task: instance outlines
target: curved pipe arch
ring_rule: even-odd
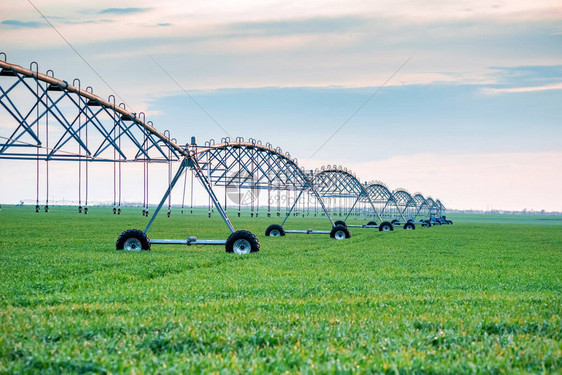
[[[89,85],[85,90],[80,87],[80,81],[74,80],[73,84],[78,82],[78,87],[56,78],[51,69],[45,74],[37,72],[37,64],[32,64],[29,69],[0,60],[0,76],[17,78],[15,82],[10,82],[7,90],[3,90],[0,99],[0,104],[16,121],[19,126],[0,148],[0,158],[11,159],[38,159],[35,152],[27,153],[20,151],[31,146],[45,148],[46,152],[40,158],[46,160],[80,160],[79,156],[65,149],[65,146],[77,143],[86,150],[86,158],[90,161],[163,161],[168,161],[166,149],[171,149],[175,160],[187,156],[186,150],[169,140],[161,132],[132,112],[94,94]],[[51,148],[46,148],[38,132],[33,128],[48,115],[52,122],[60,126],[63,134]],[[23,115],[27,110],[16,106],[9,95],[20,95],[22,90],[30,94],[35,106],[40,107],[42,114],[35,120]],[[85,122],[101,140],[88,148],[79,136],[75,122],[77,117],[85,117]],[[119,137],[130,141],[127,151],[116,144],[118,139],[112,136],[112,127],[117,125],[123,129]],[[118,160],[107,156],[106,149],[116,149],[120,155]],[[28,78],[37,82],[37,88],[27,83]],[[158,157],[148,155],[152,148]],[[131,156],[124,155],[131,150],[135,150]],[[103,124],[110,117],[112,124]],[[69,109],[75,108],[75,112],[69,113]],[[32,143],[24,141],[26,139],[33,139]]]
[[[367,193],[364,187],[354,174],[353,174],[345,168],[337,168],[329,166],[315,171],[312,182],[314,187],[322,197],[347,198],[353,198],[368,197]]]
[[[417,206],[416,217],[420,215],[425,216],[429,216],[429,204],[425,197],[420,193],[415,193],[414,198],[415,201]]]
[[[379,212],[380,217],[382,217],[386,214],[391,215],[393,214],[385,212],[389,209],[389,207],[397,211],[400,217],[405,221],[407,220],[402,213],[399,207],[396,199],[392,193],[387,186],[383,183],[379,181],[373,181],[375,182],[368,183],[365,188],[372,203],[375,205],[377,204],[382,206]]]
[[[306,174],[298,165],[297,161],[282,151],[279,147],[273,148],[268,142],[264,146],[261,141],[251,140],[247,142],[239,136],[235,142],[224,139],[221,143],[215,144],[213,140],[207,141],[203,147],[190,145],[190,155],[197,159],[202,169],[208,171],[210,179],[216,186],[233,186],[245,188],[280,190],[304,190],[311,187],[310,175]]]
[[[415,215],[417,207],[416,202],[409,192],[404,189],[398,189],[393,192],[393,194],[396,200],[397,204],[401,210],[403,217],[410,219],[414,219]],[[409,216],[414,216],[414,217],[407,217]]]

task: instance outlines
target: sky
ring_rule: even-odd
[[[134,112],[144,111],[159,130],[167,129],[183,144],[193,135],[201,141],[227,136],[152,60],[156,60],[231,136],[260,139],[290,152],[307,169],[335,163],[353,170],[362,181],[381,180],[393,189],[400,187],[437,198],[452,209],[562,210],[562,4],[558,1],[360,1],[204,1],[101,1],[91,2],[32,0],[34,4],[103,79],[99,78],[27,1],[0,0],[0,40],[8,61],[25,67],[37,60],[40,71],[53,70],[57,78],[70,81],[77,76],[103,98],[115,93]],[[13,179],[0,179],[0,202],[34,199],[35,165],[0,160],[2,175],[18,175]],[[50,200],[76,199],[76,179],[66,166],[54,166]],[[107,201],[113,196],[106,167],[98,167],[99,181],[92,188],[92,200]],[[140,200],[143,194],[135,188],[142,179],[138,167],[128,167],[128,201]],[[156,201],[165,188],[165,178],[155,179],[150,201]]]

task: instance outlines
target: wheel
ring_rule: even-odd
[[[406,230],[413,230],[415,229],[415,225],[413,223],[409,222],[407,223],[402,227]]]
[[[116,244],[116,250],[138,251],[145,250],[150,250],[151,246],[150,240],[146,234],[143,231],[135,229],[130,229],[123,232],[118,238]]]
[[[394,229],[392,224],[388,222],[382,222],[379,226],[379,231],[393,231],[393,229]]]
[[[376,226],[377,225],[376,221],[370,221],[366,224],[368,225],[372,225]]]
[[[275,224],[273,224],[266,228],[265,235],[268,236],[274,236],[272,237],[281,236],[285,236],[285,232],[283,227],[281,225]]]
[[[449,224],[452,225],[453,225],[453,221],[452,220],[448,220]]]
[[[391,221],[391,224],[394,225],[398,225],[400,224],[399,220],[395,219]]]
[[[351,237],[349,232],[346,226],[337,225],[332,228],[330,235],[330,237],[338,240],[342,240]]]
[[[408,219],[407,222],[410,223],[414,223],[414,220],[412,219]]]
[[[431,227],[431,223],[430,222],[426,220],[422,220],[422,226],[427,228]]]
[[[255,235],[248,231],[241,230],[233,233],[229,236],[226,242],[225,247],[227,253],[246,254],[260,251],[260,246],[259,241]]]
[[[335,227],[336,226],[340,225],[346,227],[347,227],[346,223],[345,222],[341,220],[338,220],[334,222]]]

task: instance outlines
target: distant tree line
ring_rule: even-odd
[[[451,209],[447,208],[447,213],[453,213],[476,214],[500,214],[523,215],[562,215],[562,212],[556,211],[545,211],[544,209],[539,211],[531,209],[524,209],[520,211],[514,211],[497,209],[487,210],[479,210],[469,209],[463,210]]]

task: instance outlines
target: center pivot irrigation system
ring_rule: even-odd
[[[227,252],[242,254],[260,251],[260,244],[255,235],[247,231],[235,230],[227,214],[227,193],[241,195],[242,190],[251,192],[252,215],[258,217],[260,205],[254,198],[261,191],[267,191],[267,217],[281,217],[281,202],[284,197],[287,208],[282,225],[272,224],[266,230],[266,236],[283,236],[288,233],[327,234],[336,239],[350,238],[348,227],[377,229],[386,232],[398,226],[413,230],[417,223],[427,226],[434,224],[453,224],[444,217],[445,208],[441,202],[418,194],[413,197],[403,189],[392,192],[382,183],[362,183],[346,168],[331,166],[306,172],[290,154],[254,139],[224,138],[216,144],[213,139],[198,146],[195,136],[183,146],[170,136],[169,131],[159,132],[150,121],[146,121],[144,113],[132,113],[122,102],[117,106],[114,95],[105,100],[95,95],[91,87],[82,88],[80,80],[76,79],[70,83],[55,78],[53,72],[39,73],[37,62],[32,62],[29,69],[6,62],[6,55],[0,52],[0,106],[4,110],[1,130],[10,129],[6,135],[0,133],[0,159],[35,161],[36,175],[36,212],[40,212],[40,185],[47,191],[43,211],[49,212],[49,163],[57,161],[75,162],[78,182],[78,212],[88,214],[89,165],[93,162],[107,163],[113,167],[113,214],[121,214],[122,165],[126,163],[142,163],[144,167],[143,202],[142,216],[149,216],[148,191],[148,165],[154,163],[160,163],[168,166],[168,186],[144,230],[128,229],[120,235],[116,244],[117,249],[132,250],[149,250],[152,244],[224,245]],[[168,216],[170,216],[171,192],[183,175],[187,178],[187,171],[196,177],[207,193],[210,201],[231,233],[227,240],[200,240],[195,237],[184,239],[149,239],[147,232],[168,200]],[[312,210],[314,216],[325,216],[331,226],[325,230],[287,230],[284,226],[290,216],[309,216]],[[376,218],[365,224],[347,224],[348,218]],[[225,202],[221,204],[214,187],[224,188]],[[172,173],[172,162],[180,162],[176,174]],[[241,216],[241,200],[238,198],[238,216]],[[10,120],[15,124],[13,128],[6,126]],[[334,221],[336,215],[344,219]],[[44,185],[39,183],[43,175]]]

